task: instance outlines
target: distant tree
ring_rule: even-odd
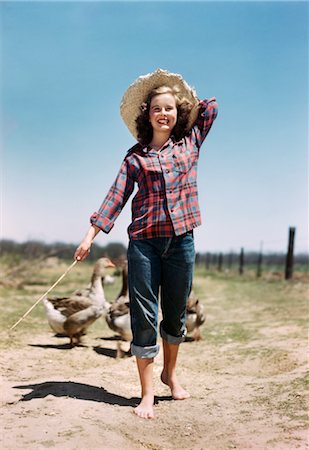
[[[73,259],[77,244],[68,244],[60,242],[57,242],[49,244],[39,241],[28,241],[20,243],[10,240],[0,240],[0,256],[9,255],[19,256],[24,259],[32,259],[44,256],[57,256],[60,258],[68,260]],[[116,243],[109,243],[107,246],[103,247],[93,244],[90,254],[87,260],[92,262],[103,256],[108,256],[113,260],[126,255],[126,247],[121,243],[114,242]]]
[[[23,259],[29,260],[46,256],[57,256],[62,259],[69,260],[73,259],[77,244],[58,242],[48,244],[44,242],[33,240],[21,243],[6,239],[0,240],[0,256],[8,257],[12,261],[17,261]],[[114,260],[126,258],[127,247],[121,243],[117,242],[107,244],[104,248],[94,243],[87,261],[92,262],[103,256],[107,256]],[[284,267],[286,256],[284,252],[263,253],[263,265],[269,269],[279,270]],[[208,270],[211,266],[218,267],[218,254],[209,252],[203,253],[198,252],[196,256],[196,263],[200,265],[205,265]],[[295,255],[294,262],[297,268],[308,271],[309,253],[300,253]],[[259,252],[246,252],[246,267],[256,268]],[[236,262],[240,255],[235,252],[231,252],[224,254],[222,253],[220,257],[227,261],[228,268],[230,269],[233,263]]]
[[[110,243],[104,248],[107,255],[112,259],[116,259],[126,255],[127,251],[127,247],[126,247],[121,243],[120,243],[114,242],[116,243]]]

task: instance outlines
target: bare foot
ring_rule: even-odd
[[[182,400],[186,399],[190,397],[190,393],[183,388],[180,384],[175,375],[174,377],[169,379],[167,373],[163,370],[161,374],[161,381],[165,384],[170,387],[172,396],[174,400]]]
[[[146,419],[153,419],[154,417],[154,412],[153,407],[154,399],[153,395],[149,395],[148,397],[147,395],[143,397],[139,405],[135,408],[133,412],[139,417]]]

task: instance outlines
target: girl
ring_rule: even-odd
[[[138,190],[132,202],[132,221],[128,229],[129,240],[128,253],[128,274],[132,335],[131,351],[136,358],[141,386],[141,401],[134,411],[141,418],[154,418],[153,366],[154,358],[159,352],[157,341],[159,290],[161,302],[162,320],[159,327],[163,345],[164,362],[161,379],[164,384],[168,385],[175,400],[187,399],[190,395],[177,380],[176,365],[179,345],[185,338],[185,319],[186,303],[191,289],[195,255],[193,229],[201,224],[197,194],[197,166],[200,148],[217,115],[217,105],[214,98],[199,101],[194,91],[180,75],[159,69],[152,73],[138,78],[124,94],[121,105],[121,116],[138,142],[127,152],[115,181],[98,211],[91,216],[91,226],[75,254],[75,259],[84,260],[89,253],[92,242],[99,231],[109,232],[137,183]]]

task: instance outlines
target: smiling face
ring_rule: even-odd
[[[153,129],[153,134],[165,135],[169,137],[177,121],[177,107],[175,97],[170,93],[162,93],[154,96],[151,100],[149,111],[149,119]]]

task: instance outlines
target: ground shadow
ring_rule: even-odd
[[[184,343],[185,342],[196,342],[196,338],[195,340],[194,338],[190,336],[186,336],[185,339]]]
[[[71,350],[73,348],[79,347],[83,347],[85,348],[86,346],[82,344],[79,344],[75,345],[72,347],[70,343],[66,343],[64,344],[57,344],[59,345],[53,344],[28,344],[28,346],[49,349],[67,350]]]
[[[172,396],[155,396],[154,400],[154,404],[156,405],[160,403],[158,402],[165,401],[171,401],[173,400]]]
[[[119,358],[123,358],[132,357],[131,351],[130,349],[127,351],[121,350],[117,352],[117,350],[108,348],[100,347],[93,347],[93,350],[97,353],[101,355],[107,356],[115,359]]]
[[[106,341],[122,341],[124,340],[120,337],[122,336],[113,335],[115,336],[107,337],[101,337],[96,339],[98,339]]]
[[[112,405],[127,406],[135,407],[139,404],[140,399],[136,397],[127,398],[107,391],[105,388],[69,381],[49,381],[51,382],[46,382],[34,384],[29,384],[14,386],[15,389],[32,389],[32,392],[22,395],[22,398],[18,401],[29,401],[33,399],[44,398],[50,395],[57,397],[68,397],[81,400],[85,400],[104,403]],[[169,396],[155,396],[155,404],[157,404],[161,401],[169,401],[173,398]]]
[[[52,381],[35,384],[30,384],[14,386],[15,389],[32,389],[32,392],[22,395],[21,401],[28,401],[39,398],[44,398],[50,395],[57,397],[68,397],[83,400],[87,400],[104,403],[112,405],[127,406],[136,406],[139,402],[138,398],[128,398],[108,392],[105,388],[69,381]]]
[[[117,350],[108,348],[94,347],[93,346],[93,350],[100,355],[103,355],[112,358],[116,359],[117,357]]]

